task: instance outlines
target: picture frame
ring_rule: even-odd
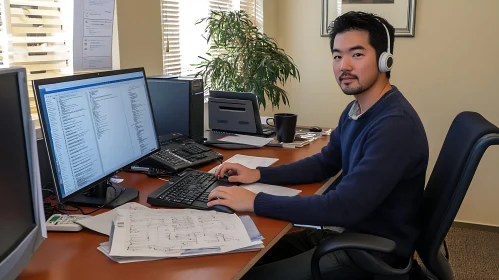
[[[414,37],[415,33],[415,16],[416,0],[321,0],[321,16],[320,37],[328,37],[328,26],[337,16],[349,11],[362,11],[376,14],[384,18],[394,26],[395,30],[395,36],[400,37]]]

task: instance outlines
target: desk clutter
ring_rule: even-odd
[[[238,216],[234,214],[229,214],[212,211],[205,211],[186,209],[152,209],[133,202],[121,206],[111,211],[92,217],[77,221],[78,224],[110,236],[109,241],[99,244],[98,250],[114,261],[121,263],[155,260],[169,258],[197,256],[258,250],[264,248],[262,235],[258,231],[252,220],[249,216]]]
[[[75,221],[79,225],[103,234],[110,236],[109,241],[99,244],[97,249],[111,259],[119,263],[124,263],[183,257],[250,251],[258,250],[263,248],[262,236],[249,216],[241,216],[213,211],[205,211],[190,209],[153,209],[134,202],[130,202],[108,212],[88,218]],[[292,196],[299,194],[300,190],[278,186],[257,183],[241,185],[241,186],[255,193],[262,192],[275,195]],[[236,154],[225,162],[238,163],[250,168],[261,166],[268,167],[279,160],[275,158],[259,157]],[[208,172],[213,174],[220,165],[215,167]]]
[[[332,130],[330,129],[319,132],[311,132],[306,128],[297,128],[293,142],[284,142],[278,141],[277,137],[267,138],[249,135],[225,132],[217,131],[206,131],[205,136],[206,140],[204,145],[216,147],[222,149],[245,149],[260,148],[264,146],[290,148],[300,148],[308,145],[322,136],[329,136]]]

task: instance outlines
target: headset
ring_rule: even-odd
[[[380,21],[380,22],[383,26],[385,29],[387,34],[388,44],[387,51],[382,53],[379,58],[378,64],[378,68],[380,72],[386,72],[391,71],[393,65],[394,59],[392,54],[390,51],[391,47],[390,40],[390,36],[388,28]]]

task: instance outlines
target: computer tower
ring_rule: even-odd
[[[202,78],[182,77],[156,76],[152,76],[147,78],[148,85],[155,119],[158,137],[172,133],[180,133],[187,136],[196,141],[202,141],[204,136],[204,90]]]

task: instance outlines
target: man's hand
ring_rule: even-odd
[[[222,178],[227,171],[230,176],[228,179],[229,182],[238,182],[246,184],[254,183],[260,179],[260,171],[257,169],[251,169],[237,163],[223,163],[217,170],[215,174],[216,178]]]
[[[211,191],[208,197],[210,201],[206,204],[210,207],[216,205],[223,205],[227,206],[231,208],[235,211],[248,212],[254,212],[254,202],[256,194],[252,192],[241,187],[235,187],[237,186],[229,187],[220,186]]]

